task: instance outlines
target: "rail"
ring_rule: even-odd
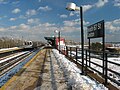
[[[10,70],[17,65],[23,61],[25,57],[29,56],[31,53],[31,52],[26,53],[28,52],[25,53],[20,55],[5,61],[0,63],[1,67],[0,65],[0,77]],[[17,63],[17,64],[16,65],[16,63]]]
[[[83,63],[84,65],[82,65],[81,55],[81,49],[78,47],[73,47],[63,46],[65,47],[61,46],[63,47],[62,50],[59,50],[59,48],[57,48],[60,52],[61,53],[62,53],[68,57],[76,61],[76,63],[81,65],[82,66],[83,66],[84,70],[84,73],[87,74],[87,71],[88,69],[91,70],[96,73],[101,77],[104,79],[104,84],[107,85],[109,81],[111,83],[112,81],[112,85],[114,82],[114,86],[116,83],[119,87],[120,85],[120,60],[118,63],[118,57],[120,57],[120,54],[116,53],[112,53],[107,51],[105,52],[92,50],[84,49],[84,63]],[[115,57],[115,59],[113,58],[110,57]],[[103,59],[103,55],[104,53],[104,57]]]
[[[22,67],[35,56],[38,52],[44,48],[45,47],[40,47],[42,48],[35,49],[29,52],[23,53],[22,54],[17,56],[18,57],[14,57],[11,59],[10,57],[10,60],[6,60],[3,62],[1,62],[0,69],[0,88],[14,75],[21,70]]]

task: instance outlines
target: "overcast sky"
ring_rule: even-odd
[[[115,42],[116,41],[120,41],[120,0],[0,0],[0,37],[5,36],[13,38],[22,38],[29,40],[37,40],[44,41],[44,37],[47,36],[53,36],[57,34],[53,32],[56,30],[62,31],[61,32],[61,36],[66,38],[68,40],[74,40],[79,42],[80,40],[80,23],[79,12],[77,11],[68,11],[65,9],[68,2],[73,2],[77,4],[78,6],[82,6],[83,7],[84,25],[84,29],[85,37],[87,37],[86,32],[87,34],[87,26],[88,26],[102,20],[105,20],[105,31],[106,41],[111,41]]]

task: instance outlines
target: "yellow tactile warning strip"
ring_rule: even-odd
[[[42,50],[38,52],[26,65],[15,75],[5,84],[0,88],[0,90],[7,90],[7,87],[18,78],[18,77],[25,69],[26,68],[39,56],[37,55],[41,55],[39,54],[45,51],[43,50]],[[10,89],[9,88],[9,90],[10,90]],[[14,89],[13,88],[13,90],[14,90]]]
[[[69,81],[66,79],[68,79],[65,73],[64,68],[60,68],[60,64],[59,62],[55,56],[50,48],[49,48],[41,50],[36,56],[35,59],[33,59],[29,62],[22,68],[20,72],[19,72],[10,79],[0,90],[70,90],[68,89],[72,87],[66,83]]]

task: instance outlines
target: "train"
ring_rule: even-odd
[[[40,47],[44,45],[44,44],[40,42],[30,41],[25,41],[23,44],[24,49],[32,49]]]

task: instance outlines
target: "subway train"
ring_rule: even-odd
[[[38,43],[36,42],[30,41],[26,41],[23,43],[24,49],[30,49],[37,48],[38,47]]]
[[[45,43],[38,41],[24,41],[23,46],[24,49],[31,49],[38,48],[46,45],[45,44]]]

